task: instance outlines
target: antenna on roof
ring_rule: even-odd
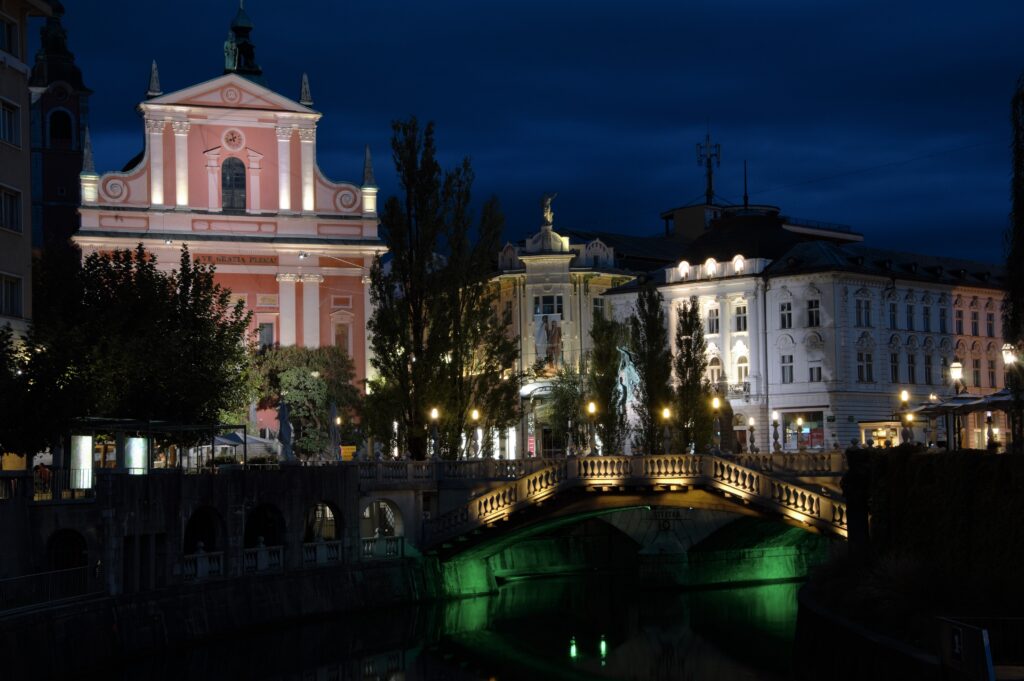
[[[714,198],[713,179],[714,167],[720,167],[721,151],[721,144],[712,144],[709,124],[705,139],[703,144],[697,143],[697,164],[705,166],[706,180],[706,186],[705,195],[706,205],[712,205]]]
[[[744,209],[747,209],[749,206],[748,185],[747,168],[747,160],[744,160],[744,167],[743,171],[744,185],[743,201]]]

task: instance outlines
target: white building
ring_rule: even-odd
[[[899,440],[900,391],[908,390],[911,405],[954,394],[948,366],[955,360],[962,362],[968,391],[987,394],[1003,387],[1004,373],[1000,351],[1002,293],[998,268],[978,263],[872,249],[859,243],[862,237],[838,226],[795,222],[780,216],[775,208],[727,209],[711,229],[689,242],[685,259],[660,273],[658,286],[666,302],[672,340],[680,304],[696,295],[704,320],[709,359],[708,379],[731,404],[737,440],[746,447],[749,418],[755,421],[755,444],[763,453],[773,449],[772,413],[777,411],[779,443],[785,450],[844,446],[854,439]],[[635,283],[607,293],[616,318],[625,320],[634,309]],[[965,432],[965,446],[985,447],[986,428],[983,419],[974,419]],[[942,424],[917,424],[916,440],[945,441]]]

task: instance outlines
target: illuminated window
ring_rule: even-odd
[[[705,263],[704,267],[707,276],[715,276],[717,272],[717,263],[715,259],[709,258]]]
[[[561,315],[563,311],[563,305],[562,296],[549,295],[545,296],[534,296],[534,315],[552,315],[556,314]]]
[[[743,274],[745,267],[745,261],[743,257],[737,254],[733,260],[733,268],[735,274]]]
[[[679,263],[678,268],[679,275],[682,279],[686,279],[689,274],[690,266],[688,262],[684,260]]]
[[[718,334],[720,331],[720,315],[719,308],[715,307],[709,309],[708,314],[707,329],[708,327],[708,334]]]
[[[336,322],[334,325],[334,344],[343,350],[347,355],[351,355],[349,339],[351,326],[348,322]]]
[[[222,169],[222,207],[224,211],[236,210],[243,211],[246,207],[246,181],[244,164],[239,158],[230,157],[223,162]]]
[[[739,332],[747,331],[747,308],[746,304],[742,304],[736,306],[735,313],[735,330]]]

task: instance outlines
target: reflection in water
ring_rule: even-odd
[[[283,626],[281,632],[258,634],[210,644],[180,653],[125,662],[119,670],[102,670],[106,679],[352,679],[400,681],[422,679],[495,679],[501,681],[548,679],[786,679],[796,622],[796,592],[800,584],[788,583],[686,592],[640,591],[634,577],[615,575],[524,580],[504,585],[497,594],[419,607],[355,613],[328,622]]]

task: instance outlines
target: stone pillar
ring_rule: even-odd
[[[291,183],[290,162],[291,158],[290,147],[292,132],[292,127],[276,127],[279,176],[278,180],[279,190],[279,203],[278,210],[282,212],[291,211]]]
[[[247,212],[252,213],[257,213],[261,212],[261,199],[260,186],[261,164],[263,155],[251,150],[247,150],[248,160],[248,179],[247,183],[248,191],[248,201]]]
[[[279,273],[276,278],[279,285],[279,342],[281,346],[293,346],[296,342],[296,293],[295,284],[300,275],[292,273]]]
[[[365,364],[364,368],[365,374],[365,378],[369,380],[376,377],[376,372],[373,368],[372,364],[372,360],[374,356],[370,339],[369,332],[361,334],[354,334],[354,343],[360,338],[364,344],[364,350]],[[370,284],[370,276],[362,276],[361,281],[363,289],[363,311],[362,328],[366,329],[369,321],[373,313]]]
[[[207,160],[206,164],[208,179],[208,207],[210,211],[216,212],[221,210],[220,192],[221,194],[220,182],[219,151],[210,151],[205,154]]]
[[[163,132],[166,121],[149,119],[145,121],[147,136],[147,144],[150,160],[150,202],[153,207],[163,207],[164,201]]]
[[[175,203],[177,207],[184,208],[189,207],[188,166],[188,153],[187,146],[190,123],[186,121],[176,121],[172,123],[175,140]]]
[[[325,278],[319,274],[305,274],[300,276],[303,284],[303,347],[316,348],[320,346],[320,303],[319,299],[320,285]]]
[[[316,132],[315,128],[298,128],[300,143],[301,183],[302,199],[302,211],[312,213],[315,209],[315,179],[314,175],[315,157],[315,146]]]

